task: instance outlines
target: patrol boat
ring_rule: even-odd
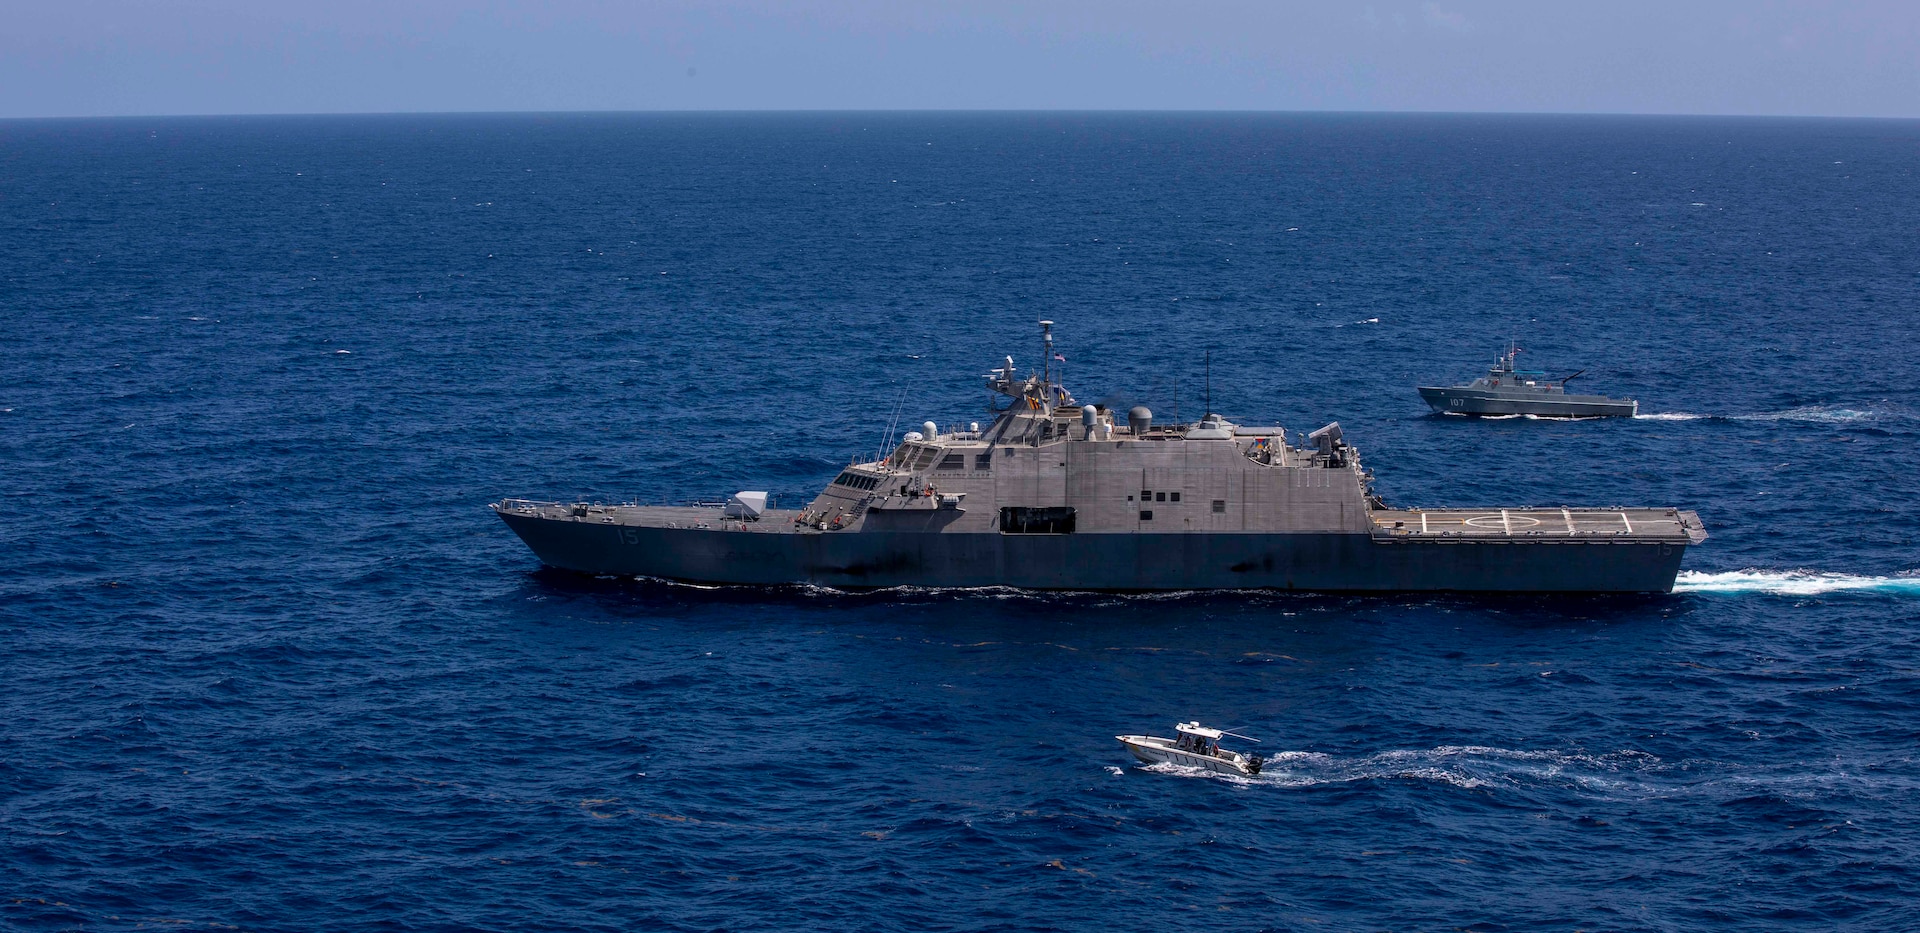
[[[1219,744],[1220,737],[1229,736],[1255,742],[1259,740],[1225,731],[1204,727],[1197,721],[1175,724],[1177,739],[1143,735],[1121,735],[1115,737],[1141,761],[1148,763],[1168,762],[1189,767],[1197,767],[1220,773],[1254,776],[1259,774],[1264,763],[1262,758],[1224,749]]]
[[[1447,387],[1418,387],[1419,393],[1436,413],[1477,416],[1511,416],[1526,415],[1554,418],[1633,417],[1637,412],[1637,400],[1615,399],[1604,396],[1567,394],[1565,384],[1582,374],[1584,370],[1556,380],[1547,378],[1545,372],[1516,370],[1514,364],[1519,348],[1510,346],[1484,376],[1469,383]]]
[[[1686,548],[1707,536],[1696,513],[1670,508],[1552,507],[1452,509],[1393,509],[1371,490],[1374,478],[1335,421],[1294,442],[1281,426],[1244,426],[1210,412],[1195,423],[1162,425],[1144,405],[1119,416],[1101,405],[1081,405],[1054,377],[1050,362],[1022,376],[1011,359],[985,377],[994,399],[991,422],[942,427],[928,421],[878,460],[851,463],[800,509],[775,509],[764,492],[740,492],[725,503],[673,506],[505,499],[490,506],[547,566],[590,574],[648,577],[707,584],[818,585],[844,589],[1005,586],[1046,590],[1148,591],[1264,588],[1311,591],[1670,592]],[[1042,321],[1043,362],[1054,357],[1051,322]]]

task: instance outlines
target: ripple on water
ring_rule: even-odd
[[[0,457],[12,496],[0,530],[1,926],[55,929],[115,926],[655,929],[1024,929],[1201,916],[1248,929],[1905,929],[1916,898],[1914,577],[1910,288],[1917,275],[1915,127],[1896,123],[1255,114],[593,115],[0,122],[8,173],[0,263],[12,328],[0,347]],[[1422,506],[1650,503],[1698,509],[1711,531],[1669,597],[1322,596],[1265,592],[1125,594],[701,587],[547,572],[483,506],[504,496],[670,502],[763,487],[791,506],[902,424],[982,420],[979,374],[1009,353],[1030,364],[1036,308],[1052,318],[1079,396],[1188,421],[1207,401],[1243,423],[1343,424],[1393,503]],[[1631,421],[1430,418],[1412,387],[1473,372],[1509,336],[1650,412]],[[1262,737],[1271,763],[1257,780],[1134,765],[1112,736],[1196,718]],[[1712,190],[1717,213],[1646,195],[1649,177],[1677,191]],[[1834,151],[1865,184],[1836,188],[1808,150]]]

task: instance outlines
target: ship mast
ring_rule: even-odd
[[[1054,406],[1054,394],[1052,388],[1051,364],[1053,357],[1053,336],[1050,330],[1054,322],[1050,320],[1040,320],[1039,324],[1042,330],[1043,341],[1042,354],[1043,361],[1041,391],[1046,410],[1050,415]]]

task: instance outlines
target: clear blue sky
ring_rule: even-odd
[[[1588,112],[1920,116],[1920,1],[1614,0],[1562,3],[1509,0],[1269,0],[1063,0],[932,2],[873,0],[779,3],[768,0],[337,0],[8,0],[0,5],[0,117],[236,113],[749,109],[1190,109]]]

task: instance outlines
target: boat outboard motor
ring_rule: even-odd
[[[1128,422],[1132,432],[1135,437],[1143,436],[1151,427],[1153,416],[1151,411],[1145,406],[1133,406],[1128,413]]]
[[[1094,439],[1098,417],[1098,409],[1093,405],[1084,405],[1081,410],[1084,433],[1083,440],[1090,440]]]
[[[1320,456],[1325,459],[1329,466],[1335,465],[1338,459],[1338,451],[1341,446],[1342,432],[1338,422],[1333,422],[1307,435],[1308,439],[1317,445]]]

